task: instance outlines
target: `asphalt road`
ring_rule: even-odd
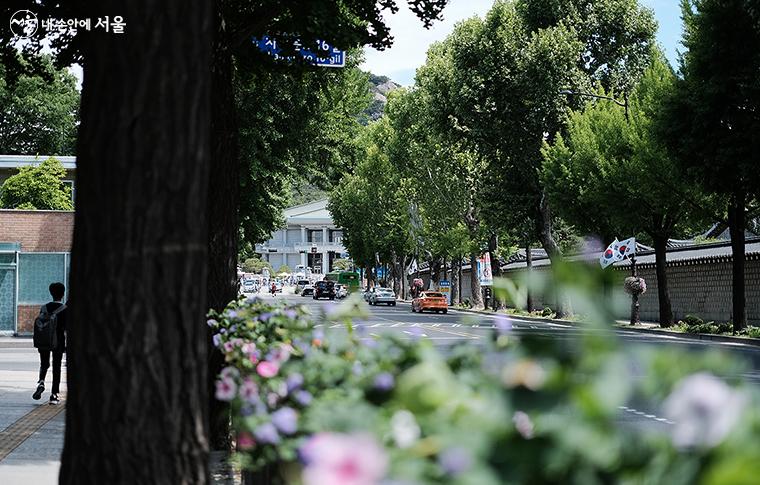
[[[745,360],[748,364],[747,372],[742,373],[741,377],[760,387],[760,348],[751,345],[710,341],[700,341],[662,335],[650,335],[622,330],[588,330],[575,325],[529,320],[512,317],[514,335],[559,340],[573,346],[589,331],[602,332],[619,339],[621,352],[626,353],[629,374],[620,378],[635,380],[647,380],[646,370],[639,364],[642,353],[653,349],[663,351],[677,348],[697,353],[709,350],[719,349]],[[412,313],[409,303],[398,302],[396,306],[367,306],[370,311],[370,317],[355,324],[355,329],[360,329],[366,339],[385,333],[394,333],[403,338],[425,338],[442,347],[465,341],[473,345],[482,345],[493,334],[495,316],[465,312],[450,309],[448,314]],[[662,416],[660,403],[636,401],[620,408],[619,420],[620,424],[640,429],[665,431],[673,424]],[[304,305],[316,314],[322,313],[326,305],[336,304],[328,300],[316,300],[291,294],[265,297],[274,298]],[[327,332],[345,332],[343,324],[318,324]]]

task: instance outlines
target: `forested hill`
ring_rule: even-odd
[[[385,76],[380,76],[369,73],[370,90],[373,96],[373,99],[370,106],[366,111],[368,117],[368,121],[373,121],[378,119],[382,116],[385,105],[387,102],[387,97],[390,92],[401,87],[398,83],[396,83]]]

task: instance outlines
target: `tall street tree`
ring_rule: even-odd
[[[235,279],[228,274],[237,254],[238,164],[231,65],[233,50],[254,50],[250,37],[267,33],[296,33],[309,45],[321,36],[342,49],[365,43],[388,45],[391,41],[382,11],[396,8],[395,2],[353,1],[298,2],[204,1],[71,2],[11,0],[0,7],[5,19],[21,8],[33,9],[42,18],[122,16],[128,23],[124,34],[91,31],[67,32],[50,43],[59,64],[84,63],[84,76],[80,127],[77,144],[79,186],[71,275],[72,338],[66,435],[60,483],[207,483],[208,434],[207,429],[208,394],[206,329],[203,320],[212,298],[226,303],[224,290],[206,296],[207,286],[231,287]],[[437,17],[446,2],[442,0],[411,1],[413,11],[427,20]],[[15,58],[17,41],[4,29],[0,35],[0,54],[6,67]],[[35,38],[24,48],[26,52],[41,51],[42,38]],[[209,257],[216,276],[209,277]],[[20,73],[23,67],[17,61],[13,71]]]
[[[0,153],[19,155],[73,155],[78,118],[79,100],[80,96],[77,90],[75,77],[64,68],[55,68],[50,55],[38,55],[33,58],[39,66],[39,71],[16,73],[9,70],[0,62]],[[27,69],[30,63],[16,54],[16,61]]]
[[[660,325],[666,327],[674,323],[668,290],[666,266],[666,251],[669,238],[690,235],[695,222],[703,222],[701,216],[709,211],[706,198],[693,185],[686,191],[682,190],[683,178],[675,159],[671,157],[656,135],[654,121],[663,102],[673,89],[675,76],[663,57],[658,55],[639,83],[633,88],[628,117],[623,108],[608,100],[595,100],[586,105],[583,110],[571,114],[565,137],[559,134],[552,146],[546,145],[544,152],[543,180],[552,202],[562,217],[585,234],[600,236],[606,245],[614,236],[625,237],[643,232],[655,246],[657,283]]]
[[[760,43],[760,9],[754,0],[683,0],[681,4],[685,28],[683,44],[686,49],[681,58],[681,74],[672,101],[666,104],[666,113],[661,125],[663,137],[673,149],[688,174],[709,190],[725,194],[728,200],[727,210],[733,257],[733,318],[734,332],[746,326],[745,265],[745,231],[748,213],[756,209],[760,183],[760,136],[760,54],[757,47]]]

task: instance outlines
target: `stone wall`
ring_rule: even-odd
[[[38,211],[12,210],[2,209],[0,213],[0,242],[20,242],[22,252],[70,252],[72,242],[74,223],[74,212],[68,211]]]
[[[672,308],[676,321],[688,315],[695,315],[707,321],[711,320],[719,322],[732,321],[732,264],[730,258],[713,259],[670,263],[667,269],[669,290]],[[748,255],[745,268],[747,320],[749,324],[760,325],[760,257],[756,255]],[[641,320],[655,322],[659,320],[659,305],[657,279],[654,264],[639,266],[639,275],[647,281],[647,291],[640,299]],[[629,297],[622,290],[624,278],[630,275],[627,268],[614,268],[618,281],[616,293],[629,301]],[[534,309],[540,309],[546,306],[556,309],[556,301],[552,298],[546,301],[543,295],[533,294]],[[463,270],[462,300],[470,298],[469,270]],[[630,315],[630,307],[624,306],[619,309],[618,319],[628,319]],[[549,266],[540,266],[533,269],[539,274],[549,271]],[[504,275],[515,277],[525,270],[511,270]],[[430,275],[421,274],[427,288]]]

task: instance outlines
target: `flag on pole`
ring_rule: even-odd
[[[634,236],[630,238],[623,241],[619,242],[618,247],[618,251],[622,259],[635,255],[636,251],[636,241]]]
[[[600,258],[600,265],[605,268],[614,263],[623,259],[619,251],[619,247],[620,243],[616,238],[607,248],[604,252]]]

